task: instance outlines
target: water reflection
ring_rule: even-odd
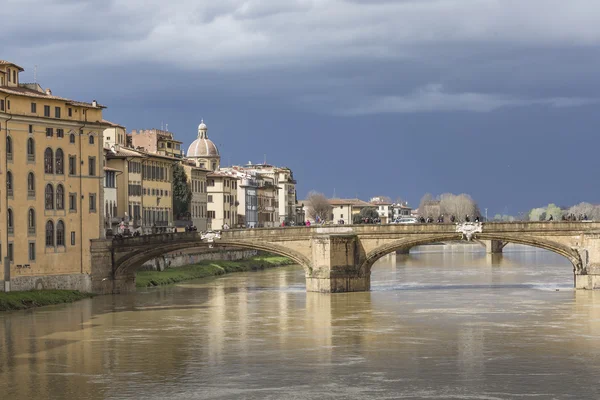
[[[441,398],[516,398],[599,399],[596,383],[600,367],[600,292],[573,291],[570,263],[564,258],[542,251],[509,250],[502,255],[487,255],[481,251],[441,253],[426,251],[383,259],[373,267],[373,292],[332,295],[305,293],[303,271],[298,267],[239,274],[137,293],[129,296],[101,297],[69,305],[0,315],[0,393],[11,399],[53,398],[60,399],[204,399]]]

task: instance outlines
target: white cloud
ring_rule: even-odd
[[[116,63],[139,60],[171,63],[184,68],[205,69],[242,69],[276,65],[315,65],[332,60],[407,57],[419,57],[419,46],[479,43],[546,46],[563,45],[596,45],[600,43],[600,3],[596,0],[453,0],[403,1],[284,0],[172,0],[167,3],[162,0],[115,0],[103,2],[87,1],[9,0],[3,7],[3,29],[7,37],[15,38],[14,45],[24,56],[33,52],[40,57],[70,57],[73,63]],[[50,38],[53,46],[47,47]]]
[[[445,91],[441,84],[430,84],[406,95],[392,96],[369,97],[361,99],[358,103],[336,111],[337,115],[362,115],[386,113],[407,113],[440,111],[445,112],[458,111],[481,112],[488,112],[506,107],[517,107],[539,105],[544,105],[552,107],[571,107],[597,103],[599,99],[571,98],[552,98],[526,99],[498,94],[472,93],[467,92],[459,93],[450,93]]]

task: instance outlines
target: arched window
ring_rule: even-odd
[[[34,197],[35,195],[35,177],[33,173],[34,172],[29,172],[28,177],[27,183],[28,197]]]
[[[56,165],[55,169],[55,173],[58,174],[64,174],[64,155],[62,149],[61,150],[60,148],[56,150],[55,157],[55,165]]]
[[[56,194],[56,209],[59,210],[64,210],[64,188],[62,184],[57,185]]]
[[[14,232],[14,223],[13,210],[10,208],[9,207],[7,214],[8,233],[11,234],[15,233]]]
[[[34,161],[35,159],[35,143],[33,138],[28,138],[27,145],[27,157],[28,161]]]
[[[30,208],[28,212],[28,233],[32,234],[35,233],[36,227],[35,214],[35,210]]]
[[[94,144],[94,138],[93,134],[90,134],[89,137],[89,144]]]
[[[69,139],[70,143],[74,144],[75,142],[75,135],[76,134],[72,133],[69,135]]]
[[[56,242],[57,246],[65,246],[65,226],[63,221],[59,220],[57,223],[56,228]]]
[[[7,173],[7,191],[9,196],[13,196],[13,178],[12,173],[13,172],[9,171]]]
[[[54,209],[54,192],[53,188],[51,184],[47,184],[45,190],[45,208],[46,210],[50,210]]]
[[[54,245],[54,223],[50,220],[46,222],[46,227],[45,231],[46,235],[45,242],[47,247],[53,247]]]
[[[12,142],[12,138],[9,136],[7,136],[6,139],[6,146],[7,158],[8,160],[12,160],[13,152]]]
[[[47,148],[45,151],[44,156],[44,165],[45,173],[48,174],[52,174],[54,170],[53,167],[53,152],[51,148]]]

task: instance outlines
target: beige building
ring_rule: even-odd
[[[87,291],[91,289],[90,240],[103,237],[103,154],[102,137],[105,126],[102,117],[103,106],[94,101],[88,103],[68,99],[54,95],[50,89],[44,89],[38,84],[21,83],[19,74],[24,69],[11,62],[0,61],[0,172],[0,220],[5,221],[0,227],[0,255],[5,264],[3,289],[22,290],[37,288],[67,288]]]
[[[208,229],[216,230],[220,230],[226,227],[234,228],[238,225],[237,212],[238,202],[237,198],[238,178],[233,174],[221,171],[209,172],[207,178],[207,208],[208,212],[207,217],[207,221]]]
[[[207,230],[207,174],[211,171],[198,167],[192,162],[191,164],[185,163],[182,164],[188,179],[188,185],[192,193],[192,197],[188,208],[189,216],[193,225],[197,228],[198,231],[203,231]]]
[[[132,130],[130,134],[132,147],[135,149],[142,149],[149,153],[166,156],[174,158],[182,158],[183,154],[182,153],[181,146],[182,142],[174,139],[174,134],[168,131],[156,129],[151,129],[147,130]]]
[[[282,225],[279,219],[279,204],[278,191],[279,189],[276,183],[276,177],[269,174],[257,173],[258,188],[258,227],[274,227]]]

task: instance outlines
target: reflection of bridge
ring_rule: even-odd
[[[370,270],[375,261],[388,253],[423,244],[467,238],[486,241],[489,252],[500,252],[505,243],[517,243],[550,250],[566,257],[573,265],[576,287],[582,289],[600,289],[600,222],[520,222],[516,223],[450,224],[374,225],[359,225],[238,230],[223,231],[211,244],[198,232],[153,235],[131,238],[92,241],[92,279],[93,291],[101,293],[117,293],[135,289],[135,271],[146,261],[166,253],[182,249],[212,245],[262,250],[286,256],[294,260],[304,268],[307,291],[326,292],[341,292],[368,291],[370,287]]]

